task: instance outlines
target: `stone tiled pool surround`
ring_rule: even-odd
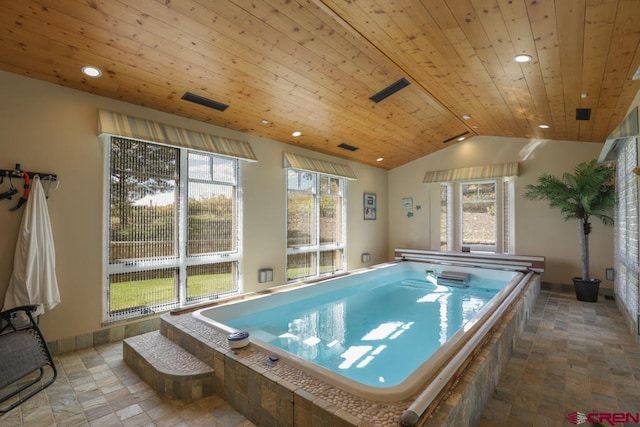
[[[226,335],[195,319],[188,313],[177,315],[166,314],[162,316],[160,329],[162,334],[214,368],[215,381],[214,386],[215,392],[226,400],[236,409],[256,424],[275,425],[366,425],[395,426],[404,412],[411,404],[415,397],[393,402],[378,402],[359,397],[332,386],[282,361],[267,363],[269,354],[252,345],[242,349],[233,351],[227,346]],[[534,275],[494,328],[486,341],[447,391],[429,409],[417,425],[453,425],[472,424],[479,419],[485,404],[493,391],[503,368],[507,363],[515,338],[524,327],[540,290],[540,275]]]
[[[276,354],[284,361],[334,386],[364,398],[379,401],[396,401],[409,397],[424,388],[424,384],[438,372],[480,328],[508,295],[517,287],[524,277],[524,273],[486,268],[481,269],[461,266],[452,267],[422,262],[401,262],[384,264],[367,269],[359,270],[343,277],[328,279],[319,284],[305,285],[279,292],[199,310],[193,313],[194,317],[211,325],[226,335],[237,331],[225,325],[229,320],[249,315],[262,310],[275,310],[304,299],[317,300],[332,292],[347,289],[353,291],[365,293],[370,284],[395,282],[406,277],[425,277],[425,269],[439,275],[442,271],[451,269],[462,273],[467,272],[475,279],[489,279],[499,281],[490,285],[498,292],[478,313],[454,334],[436,351],[429,357],[424,357],[422,361],[405,380],[394,386],[368,385],[354,380],[290,353],[254,337],[250,338],[252,343],[267,352]],[[422,325],[423,328],[431,325]]]

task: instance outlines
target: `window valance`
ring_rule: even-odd
[[[358,179],[357,178],[354,172],[349,166],[332,162],[308,157],[292,153],[284,152],[284,168],[290,168],[326,174],[352,180]]]
[[[486,179],[504,177],[519,176],[519,162],[511,162],[505,163],[479,166],[441,170],[431,171],[427,171],[424,176],[423,183],[430,183],[447,182],[462,181]]]
[[[627,140],[640,136],[639,113],[637,105],[614,130],[607,138],[603,148],[598,159],[599,162],[603,162],[616,161],[617,153]]]
[[[104,110],[98,110],[98,131],[99,135],[107,134],[178,146],[190,149],[208,152],[249,161],[257,161],[255,154],[248,142],[230,139],[214,135],[181,128],[153,121]]]

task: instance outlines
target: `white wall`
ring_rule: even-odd
[[[557,210],[553,210],[544,202],[532,202],[523,198],[525,184],[534,184],[538,176],[543,172],[559,175],[574,168],[578,163],[598,157],[603,144],[494,137],[474,137],[398,168],[389,172],[389,220],[390,252],[397,247],[438,249],[439,245],[439,190],[437,185],[424,185],[422,180],[426,171],[519,161],[521,174],[515,181],[516,193],[515,209],[516,223],[515,235],[516,253],[523,255],[541,255],[546,257],[546,271],[542,280],[554,283],[571,283],[571,278],[580,275],[580,258],[578,222],[565,222]],[[604,280],[604,269],[613,266],[613,229],[594,222],[591,237],[591,275]],[[413,197],[414,202],[424,207],[409,219],[400,204],[402,197]],[[612,287],[611,283],[604,281],[603,286]]]
[[[62,303],[41,318],[41,324],[49,342],[100,330],[102,326],[102,287],[104,272],[102,264],[103,178],[103,163],[102,148],[97,136],[97,109],[101,108],[213,134],[249,141],[260,161],[242,167],[244,199],[244,257],[242,266],[245,291],[259,290],[264,285],[256,283],[258,268],[270,267],[274,269],[274,282],[265,285],[270,286],[284,283],[286,221],[285,212],[286,197],[282,153],[286,150],[349,164],[360,179],[347,184],[347,268],[352,269],[362,267],[359,254],[370,251],[373,263],[387,261],[388,231],[386,209],[379,209],[377,221],[364,221],[362,215],[362,191],[377,193],[379,206],[385,207],[387,202],[387,171],[350,162],[207,124],[7,73],[0,71],[0,130],[0,169],[12,169],[17,162],[26,170],[56,173],[60,181],[59,188],[51,194],[48,203],[57,254],[57,271]],[[0,201],[0,306],[12,271],[14,250],[22,211],[8,212],[14,201]],[[9,187],[6,182],[0,188],[1,193]]]

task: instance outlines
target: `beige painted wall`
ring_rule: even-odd
[[[196,130],[249,141],[260,162],[243,165],[242,178],[244,197],[244,257],[242,264],[244,287],[247,291],[258,290],[257,275],[258,268],[269,267],[274,268],[274,285],[284,283],[285,204],[286,200],[284,172],[282,168],[282,152],[287,150],[349,164],[360,178],[347,184],[347,268],[352,269],[361,268],[360,255],[364,251],[372,254],[371,264],[386,261],[388,252],[387,195],[387,171],[345,161],[222,128],[11,74],[0,71],[0,130],[0,169],[12,169],[15,163],[21,163],[25,170],[57,173],[60,180],[59,188],[52,192],[48,202],[56,249],[56,266],[62,302],[41,318],[41,324],[49,342],[102,329],[102,281],[103,161],[102,148],[97,137],[97,109],[102,108]],[[12,271],[14,249],[22,212],[8,212],[14,201],[0,201],[0,306]],[[377,221],[364,221],[362,215],[362,195],[364,191],[377,193],[380,208]],[[6,182],[0,188],[1,193],[9,187]]]
[[[580,262],[578,222],[564,222],[557,210],[553,210],[544,202],[532,202],[523,198],[525,184],[534,184],[540,173],[545,172],[558,175],[571,170],[579,163],[598,157],[603,144],[492,137],[475,137],[417,160],[389,172],[389,220],[390,252],[397,247],[438,249],[439,245],[439,185],[426,185],[421,182],[426,171],[519,161],[521,173],[515,182],[516,190],[515,212],[516,220],[515,240],[517,253],[524,255],[542,255],[546,257],[546,271],[542,280],[554,283],[571,283],[571,278],[580,275]],[[613,228],[594,223],[591,239],[591,275],[604,279],[604,269],[613,266]],[[400,203],[403,197],[413,197],[414,203],[422,206],[422,210],[414,210],[414,218],[408,218]],[[604,281],[603,286],[612,287],[612,283]]]
[[[103,162],[102,149],[97,137],[96,109],[102,108],[227,137],[249,141],[260,161],[244,165],[242,172],[244,199],[244,258],[242,264],[245,291],[258,291],[257,272],[260,267],[274,268],[274,285],[284,283],[285,192],[282,151],[291,151],[346,163],[354,169],[359,179],[347,184],[347,267],[352,270],[361,267],[360,254],[369,251],[372,264],[389,261],[395,247],[438,248],[438,191],[422,183],[425,171],[515,161],[521,161],[521,175],[516,182],[516,249],[519,254],[543,255],[547,257],[547,270],[544,280],[556,283],[569,283],[571,277],[580,274],[577,224],[564,222],[558,213],[541,202],[523,200],[524,185],[534,182],[541,171],[558,174],[571,169],[580,162],[598,157],[602,144],[504,138],[478,137],[454,145],[389,172],[311,152],[295,147],[117,101],[6,73],[0,71],[0,130],[0,168],[12,168],[15,163],[21,163],[25,169],[57,173],[61,182],[48,201],[57,252],[57,271],[63,303],[42,317],[41,323],[49,341],[71,337],[102,329],[102,208]],[[3,299],[12,268],[13,256],[21,212],[8,212],[14,201],[0,201],[0,304]],[[613,229],[595,225],[592,237],[592,274],[604,279],[604,269],[613,265]],[[362,217],[362,192],[375,192],[378,198],[378,220],[365,222]],[[412,197],[414,206],[412,219],[400,205],[403,197]],[[0,193],[8,188],[6,183],[0,186]]]

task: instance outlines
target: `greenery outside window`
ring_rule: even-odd
[[[453,250],[460,251],[464,247],[474,251],[501,253],[513,253],[514,249],[513,238],[513,180],[505,178],[492,180],[440,183],[440,250]]]
[[[110,137],[106,149],[109,164],[106,187],[107,217],[105,233],[107,237],[105,261],[107,274],[105,286],[104,321],[113,321],[171,309],[202,301],[214,300],[223,295],[239,292],[240,286],[238,265],[240,257],[240,218],[239,163],[237,159],[126,138]]]
[[[345,213],[344,194],[345,182],[343,178],[290,168],[287,172],[287,281],[293,281],[333,274],[344,270],[345,223]]]

